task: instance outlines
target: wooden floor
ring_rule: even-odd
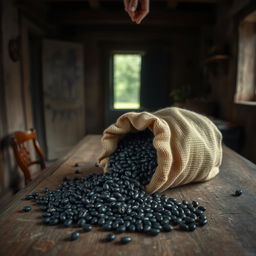
[[[191,232],[174,231],[169,233],[162,233],[155,237],[150,237],[144,234],[130,234],[134,241],[127,245],[121,245],[115,242],[105,243],[103,239],[107,233],[95,227],[91,232],[85,233],[78,228],[63,228],[59,226],[45,226],[41,224],[41,212],[33,202],[23,200],[24,196],[34,191],[41,191],[45,187],[52,189],[62,182],[63,176],[67,175],[70,177],[75,176],[74,171],[74,163],[78,162],[82,163],[82,176],[100,169],[93,166],[101,149],[100,137],[96,135],[91,135],[86,137],[77,147],[65,157],[52,165],[39,177],[26,188],[18,193],[14,200],[10,202],[7,208],[2,210],[0,217],[0,255],[13,256],[20,255],[58,255],[113,256],[117,255],[128,256],[173,256],[214,255],[218,256],[225,255],[230,256],[243,255],[256,256],[256,166],[224,146],[224,156],[220,174],[214,179],[208,182],[189,185],[166,191],[165,194],[178,199],[197,200],[207,208],[208,225]],[[69,242],[69,236],[73,231],[81,231],[81,236],[77,241]],[[243,195],[239,197],[230,196],[238,188],[243,189]],[[32,211],[27,213],[20,212],[24,205],[32,205]]]

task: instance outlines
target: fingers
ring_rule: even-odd
[[[140,9],[136,11],[134,17],[134,21],[138,24],[142,23],[141,22],[149,12],[149,0],[140,0]]]
[[[142,23],[141,22],[145,17],[148,13],[148,11],[145,11],[141,10],[141,11],[135,14],[133,18],[136,23],[138,24]]]
[[[137,10],[138,6],[138,0],[130,0],[129,9],[131,12],[135,12]]]
[[[135,22],[138,24],[142,23],[141,22],[149,12],[149,1],[151,0],[124,0],[125,11],[127,12],[133,22]],[[138,3],[138,2],[140,1],[140,7]]]
[[[134,18],[135,14],[134,12],[128,12],[129,15],[132,21],[135,22]]]
[[[136,20],[136,23],[138,24],[142,23],[141,22],[149,12],[149,0],[141,0],[141,9],[139,14]]]
[[[130,17],[133,22],[134,20],[134,18],[135,12],[132,12],[130,9],[130,0],[124,0],[124,4],[125,10],[128,14]]]

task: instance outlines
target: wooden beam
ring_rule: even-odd
[[[73,10],[58,12],[56,12],[52,18],[54,23],[57,24],[85,25],[116,25],[133,24],[126,13],[124,12],[106,10],[98,9],[96,10],[80,9],[78,10]],[[209,13],[195,12],[186,12],[166,10],[164,11],[156,11],[152,10],[142,23],[144,25],[162,25],[185,26],[199,26],[205,24],[212,24],[213,18]]]
[[[212,3],[216,3],[219,1],[217,0],[178,0],[178,2],[189,3],[204,3],[206,4],[209,3],[207,4]]]
[[[50,2],[54,3],[59,2],[59,3],[64,2],[68,2],[72,3],[77,2],[81,2],[92,1],[90,0],[37,0],[37,2],[43,2],[52,3]],[[219,1],[217,0],[176,0],[177,2],[192,3],[216,3]],[[120,0],[101,0],[101,2],[120,2]],[[166,0],[157,0],[160,2],[165,2]],[[170,0],[167,0],[168,1]]]
[[[168,8],[175,9],[177,7],[178,1],[179,0],[167,0],[168,6]]]
[[[92,9],[95,9],[100,8],[100,1],[98,0],[89,0],[89,4]]]

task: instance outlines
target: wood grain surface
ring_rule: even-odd
[[[111,256],[154,256],[213,255],[225,255],[229,256],[244,255],[252,256],[256,254],[256,166],[231,150],[224,146],[224,155],[220,174],[211,181],[183,186],[168,190],[164,193],[178,199],[197,200],[207,208],[208,225],[197,229],[193,232],[184,232],[176,230],[168,233],[161,233],[155,237],[150,237],[144,234],[128,233],[134,241],[127,245],[121,245],[117,242],[108,243],[104,242],[104,238],[107,233],[96,226],[91,232],[85,233],[79,227],[66,228],[59,226],[46,226],[41,224],[41,212],[35,203],[24,200],[24,196],[34,191],[40,192],[46,187],[53,189],[61,183],[64,176],[83,176],[93,172],[100,172],[100,168],[94,167],[97,156],[101,152],[100,135],[89,135],[82,140],[69,154],[49,167],[44,173],[16,195],[6,208],[1,210],[0,221],[0,255],[58,255]],[[74,242],[69,241],[69,235],[75,231],[81,231],[80,238]],[[244,191],[241,197],[233,197],[231,193],[240,188]],[[74,174],[76,161],[80,163],[81,174]],[[25,213],[20,210],[26,205],[32,205],[32,211]],[[123,236],[118,234],[117,238]]]

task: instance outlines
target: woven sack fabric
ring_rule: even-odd
[[[119,141],[124,135],[130,132],[134,132],[143,130],[147,128],[151,130],[154,134],[153,145],[157,152],[157,167],[153,175],[149,184],[145,186],[145,191],[148,193],[162,192],[168,188],[174,187],[193,182],[206,181],[214,177],[218,174],[220,165],[222,160],[222,135],[214,124],[206,117],[191,111],[175,107],[170,107],[152,113],[146,112],[130,112],[123,115],[117,119],[115,124],[110,125],[104,132],[102,138],[103,151],[97,160],[99,164],[107,173],[108,158],[116,149]]]

